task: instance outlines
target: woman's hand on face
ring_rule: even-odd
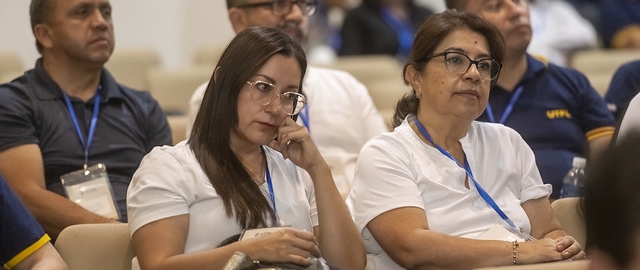
[[[581,245],[571,236],[567,235],[556,239],[557,245],[556,250],[562,254],[563,259],[573,259],[571,260],[583,259],[586,257],[586,253],[582,249]]]
[[[316,146],[312,140],[308,131],[305,127],[299,125],[289,117],[286,117],[278,129],[277,140],[274,140],[269,143],[269,147],[273,148],[281,153],[285,159],[290,159],[295,164],[302,168],[307,169],[315,164],[322,158]]]
[[[308,267],[311,263],[311,255],[318,258],[322,256],[316,239],[313,233],[304,231],[297,230],[292,228],[286,228],[271,234],[248,240],[254,242],[249,245],[255,248],[249,255],[252,259],[264,262],[269,262],[292,263]]]

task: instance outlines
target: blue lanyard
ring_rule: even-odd
[[[276,206],[275,196],[270,173],[268,165],[268,163],[266,160],[266,155],[265,157],[266,181],[268,186],[269,192],[269,197],[271,201],[273,209],[273,212],[271,213],[272,221],[272,225],[277,226],[279,226],[279,224]]]
[[[100,95],[102,87],[99,84],[94,100],[94,108],[89,130],[87,141],[85,143],[84,137],[78,123],[73,106],[68,95],[63,91],[63,96],[75,127],[80,140],[83,146],[84,150],[84,169],[87,170],[88,158],[88,151],[90,147],[92,141],[96,126],[98,117],[99,110],[101,97]]]
[[[500,208],[491,197],[479,184],[475,179],[470,168],[469,164],[465,153],[464,158],[464,167],[447,151],[435,143],[425,128],[421,123],[416,116],[414,119],[414,122],[423,136],[438,150],[444,155],[452,160],[460,167],[465,169],[466,173],[475,185],[477,190],[480,195],[500,216],[508,225],[517,230],[520,231],[520,230],[509,218]]]
[[[409,20],[404,20],[396,19],[391,13],[389,9],[384,8],[380,12],[381,16],[388,26],[396,33],[398,41],[398,50],[396,54],[404,58],[408,55],[411,49],[412,44],[413,40],[414,32],[413,28]]]
[[[307,104],[302,110],[299,114],[299,118],[301,119],[303,126],[305,126],[309,132],[311,132],[309,120],[309,104]]]
[[[515,104],[519,98],[523,90],[523,86],[519,86],[515,91],[508,104],[501,118],[499,124],[503,124],[511,113]],[[494,123],[496,122],[494,117],[490,103],[488,103],[486,107],[487,115],[489,119],[489,121]]]

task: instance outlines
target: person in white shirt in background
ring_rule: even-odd
[[[562,66],[569,66],[568,60],[572,53],[578,50],[592,48],[598,46],[597,33],[593,25],[576,11],[572,5],[562,0],[529,0],[530,6],[530,14],[533,33],[531,42],[528,48],[528,53],[545,56],[549,62]]]
[[[636,94],[632,100],[631,100],[623,117],[622,117],[620,125],[617,127],[616,138],[615,144],[619,144],[632,134],[640,133],[640,94]]]
[[[318,147],[322,155],[331,168],[334,179],[341,194],[345,197],[350,190],[356,162],[360,150],[368,140],[375,136],[387,131],[383,118],[377,110],[365,86],[348,73],[341,71],[310,66],[304,79],[303,88],[308,101],[306,108],[300,113],[297,122],[309,129],[312,138]],[[250,26],[263,26],[280,28],[293,37],[300,43],[304,43],[308,35],[308,17],[314,13],[316,6],[316,2],[312,0],[300,0],[293,2],[266,2],[262,0],[227,0],[228,14],[233,30],[238,33]],[[187,137],[191,136],[191,128],[208,83],[204,83],[194,93],[190,101],[189,118],[187,129]]]

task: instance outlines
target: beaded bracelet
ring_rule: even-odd
[[[512,256],[513,260],[513,264],[516,265],[517,263],[517,259],[519,244],[517,240],[515,240],[511,243],[513,243],[513,254]]]

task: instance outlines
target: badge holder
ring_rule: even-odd
[[[478,239],[485,240],[500,240],[512,242],[516,240],[522,242],[535,240],[534,237],[513,227],[503,220],[493,226],[489,229],[478,236]]]
[[[80,205],[86,209],[96,214],[115,220],[119,220],[120,214],[116,206],[114,196],[106,170],[105,165],[100,163],[96,165],[83,169],[65,174],[60,177],[63,186],[67,196],[70,200]]]
[[[286,228],[288,228],[288,226],[284,226],[280,227],[269,227],[261,228],[249,229],[245,229],[240,236],[239,241],[244,240],[255,238],[262,236],[271,234],[275,232],[277,232]]]
[[[240,234],[239,241],[258,237],[265,235],[266,235],[279,231],[285,228],[289,228],[291,226],[287,225],[281,225],[282,223],[277,215],[276,211],[273,217],[274,218],[271,222],[270,227],[256,228],[250,229],[246,229]]]
[[[519,238],[523,241],[532,241],[537,239],[535,238],[529,234],[521,230],[523,229],[518,229],[511,226],[506,222],[503,219],[500,224],[508,231],[512,233],[514,235]]]

